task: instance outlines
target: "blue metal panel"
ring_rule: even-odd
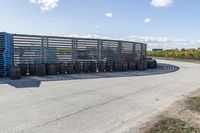
[[[12,53],[13,43],[12,34],[6,33],[5,34],[5,44],[4,59],[5,71],[4,76],[8,76],[9,70],[12,63]]]
[[[4,77],[4,71],[5,73],[4,67],[5,69],[4,64],[4,56],[5,44],[5,40],[4,33],[2,32],[0,32],[0,77]]]
[[[12,50],[13,44],[12,39],[13,41],[12,36],[13,35],[5,32],[4,32],[0,32],[0,77],[4,77],[8,76],[9,69],[11,65],[12,61]]]

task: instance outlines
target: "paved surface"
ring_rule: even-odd
[[[46,80],[37,79],[33,78],[33,83],[28,82],[29,86],[23,81],[24,86],[21,87],[13,85],[11,81],[3,78],[0,82],[0,133],[76,133],[80,133],[125,132],[139,132],[139,128],[147,122],[155,117],[177,100],[200,88],[200,65],[196,64],[162,61],[158,61],[176,65],[180,67],[178,71],[166,74],[142,76],[131,76],[111,77],[83,79],[73,79],[69,80],[61,78],[60,80],[56,79]],[[19,83],[20,81],[14,82]]]
[[[64,81],[68,80],[72,80],[89,79],[96,79],[101,78],[99,79],[106,78],[112,78],[127,77],[142,76],[155,75],[168,73],[176,71],[180,68],[179,67],[169,64],[163,63],[159,63],[157,69],[148,69],[145,71],[135,71],[129,72],[131,71],[121,72],[112,72],[94,73],[88,73],[74,74],[68,75],[70,74],[62,75],[56,75],[41,77],[24,77],[20,80],[14,80],[2,79],[1,82],[5,84],[8,84],[16,88],[25,88],[36,87],[40,87],[41,83],[41,82],[52,81],[60,81],[64,80]]]

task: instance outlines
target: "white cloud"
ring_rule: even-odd
[[[95,25],[95,28],[99,28],[99,25]]]
[[[58,7],[59,0],[30,0],[31,3],[40,5],[40,7],[42,11],[43,12],[44,12],[54,9],[57,5]]]
[[[151,18],[145,18],[144,23],[150,23],[151,22]]]
[[[178,39],[174,39],[166,37],[159,37],[143,36],[136,36],[132,35],[125,39],[126,40],[132,41],[141,42],[148,44],[148,49],[159,48],[167,49],[171,49],[178,48],[178,49],[185,48],[199,48],[200,46],[200,40],[194,40]]]
[[[71,35],[67,35],[67,37],[74,37],[87,38],[100,39],[113,39],[113,38],[106,36],[102,36],[91,34],[86,35],[74,34],[69,34]]]
[[[154,48],[171,49],[179,48],[177,49],[186,48],[199,48],[200,46],[200,40],[194,40],[178,39],[174,39],[166,37],[161,37],[143,36],[138,36],[132,35],[127,37],[121,38],[115,38],[107,36],[102,36],[91,34],[86,35],[74,34],[70,34],[72,35],[68,35],[68,37],[75,37],[86,38],[103,39],[108,39],[121,40],[137,42],[146,43],[148,47],[149,51],[150,50]]]
[[[152,6],[157,7],[167,7],[171,6],[174,2],[174,0],[152,0],[151,3]]]
[[[107,17],[112,18],[113,16],[114,15],[110,12],[108,12],[104,15]]]

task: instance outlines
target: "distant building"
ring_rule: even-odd
[[[152,49],[153,52],[162,52],[164,50],[162,49]]]

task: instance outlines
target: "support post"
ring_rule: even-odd
[[[98,41],[97,48],[98,58],[98,62],[101,62],[102,60],[102,40],[99,39]]]
[[[120,40],[118,43],[118,53],[119,53],[118,57],[118,61],[121,62],[122,60],[122,42]]]

